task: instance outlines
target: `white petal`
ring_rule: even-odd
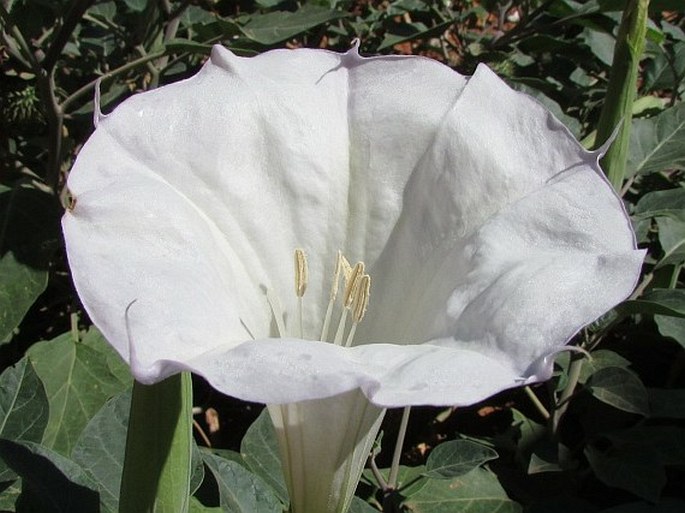
[[[267,405],[279,440],[282,464],[290,496],[290,512],[295,513],[343,513],[347,511],[373,443],[378,432],[385,410],[372,405],[358,389],[324,399],[279,405]]]
[[[289,313],[296,309],[292,290],[292,252],[297,246],[306,248],[312,271],[322,277],[332,270],[336,250],[351,248],[350,258],[372,258],[380,252],[402,208],[401,192],[410,172],[435,134],[438,121],[464,85],[463,77],[428,59],[384,58],[363,60],[354,51],[344,55],[321,51],[275,51],[250,59],[239,58],[217,46],[209,63],[194,78],[128,99],[101,123],[80,154],[67,183],[77,202],[74,211],[66,214],[63,224],[75,284],[91,317],[125,359],[132,340],[136,345],[140,380],[155,379],[155,360],[183,361],[219,347],[228,349],[247,339],[275,335],[264,289],[273,289]],[[305,304],[308,333],[319,331],[329,283],[312,279]],[[126,333],[124,319],[125,308],[135,300],[130,312],[130,333]]]
[[[360,58],[354,51],[344,54],[313,50],[269,52],[248,60],[216,47],[208,64],[192,79],[131,98],[103,120],[81,152],[68,182],[77,204],[62,220],[75,284],[92,319],[121,354],[130,360],[136,379],[150,383],[182,368],[201,373],[221,391],[249,400],[278,403],[326,397],[359,388],[380,405],[472,403],[520,382],[544,378],[552,367],[548,356],[585,324],[628,295],[638,276],[642,253],[636,251],[628,221],[620,201],[600,175],[596,154],[585,152],[559,122],[528,97],[513,92],[484,66],[468,81],[440,64],[421,58]],[[265,291],[270,288],[282,301],[288,322],[295,312],[292,250],[304,247],[310,260],[310,276],[325,276],[340,248],[353,260],[365,259],[373,276],[372,302],[355,340],[366,345],[348,350],[314,341],[268,339],[276,334]],[[311,280],[305,300],[305,334],[317,337],[328,296],[328,280]],[[380,343],[425,345],[405,347]]]

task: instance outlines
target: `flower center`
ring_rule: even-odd
[[[359,323],[364,319],[370,296],[371,277],[365,272],[364,262],[357,262],[354,266],[338,251],[335,264],[327,309],[323,321],[319,340],[349,347],[351,346]],[[309,279],[308,263],[305,252],[301,249],[296,249],[294,253],[295,291],[298,300],[296,322],[297,326],[295,336],[305,339],[303,316],[303,302]],[[277,296],[268,290],[266,296],[275,319],[278,332],[281,337],[287,336],[283,313]],[[334,334],[331,338],[331,325],[336,312],[338,321]]]

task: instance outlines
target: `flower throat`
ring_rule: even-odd
[[[329,300],[320,335],[319,340],[347,347],[351,346],[359,323],[364,319],[370,296],[371,277],[365,273],[364,262],[357,262],[353,267],[339,250],[336,256],[335,267],[329,296]],[[305,252],[301,249],[296,249],[294,253],[295,291],[298,301],[296,323],[296,332],[289,335],[305,338],[303,326],[303,299],[306,292],[309,279],[308,263]],[[266,297],[274,316],[279,336],[283,338],[288,336],[280,303],[276,295],[271,290],[267,290]],[[331,324],[336,304],[341,309],[336,330],[331,339]],[[348,319],[351,315],[351,324],[348,329]],[[340,302],[338,298],[341,291]]]

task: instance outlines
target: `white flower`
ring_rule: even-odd
[[[557,120],[530,97],[513,91],[483,65],[469,79],[436,62],[418,57],[360,57],[355,49],[343,54],[319,50],[275,50],[252,58],[240,58],[218,45],[205,66],[193,78],[130,98],[102,121],[79,155],[67,184],[77,203],[62,221],[75,284],[88,314],[144,384],[186,369],[201,375],[220,391],[247,400],[280,405],[361,392],[376,406],[471,404],[509,387],[546,379],[551,375],[552,357],[579,329],[628,296],[638,277],[642,260],[621,201],[606,182],[598,165],[599,152],[586,152]],[[352,263],[363,262],[372,282],[368,309],[349,346],[320,341],[339,250]],[[300,248],[307,254],[308,279],[301,299],[293,283],[293,250]],[[328,338],[333,339],[345,283],[341,283]]]

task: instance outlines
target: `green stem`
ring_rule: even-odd
[[[401,420],[393,457],[387,486],[390,490],[394,490],[397,486],[397,481],[399,470],[399,465],[407,429],[409,417],[412,408],[409,406],[404,408]]]
[[[525,386],[524,391],[528,397],[535,407],[543,417],[545,420],[549,420],[551,416],[549,412],[536,395],[533,391],[530,386]]]
[[[83,86],[73,93],[62,102],[61,106],[64,111],[67,112],[73,103],[89,92],[93,89],[98,80],[104,81],[142,65],[150,61],[157,59],[164,54],[164,51],[158,51],[134,60],[111,71],[106,73]]]
[[[639,62],[644,50],[648,15],[649,0],[628,0],[622,19],[617,38],[607,91],[597,130],[596,142],[603,145],[612,135],[615,129],[619,127],[618,135],[602,160],[602,164],[609,180],[616,190],[620,190],[624,177],[630,142],[630,130],[632,118],[632,106],[636,96]]]
[[[192,394],[191,377],[189,373],[180,373],[154,385],[134,383],[119,504],[119,512],[124,513],[184,513],[188,510],[190,487],[192,442]]]
[[[39,74],[40,66],[35,56],[28,45],[22,33],[13,21],[9,13],[1,3],[0,5],[0,18],[4,22],[6,31],[11,35],[15,42],[19,45],[20,55],[23,53],[22,57],[28,62],[34,73]]]
[[[567,384],[562,392],[552,416],[552,433],[556,434],[557,433],[560,421],[568,407],[570,398],[574,392],[580,378],[580,374],[585,356],[584,354],[572,354],[568,373]]]
[[[45,58],[42,63],[43,68],[50,71],[54,68],[64,48],[72,34],[76,26],[82,18],[85,12],[94,2],[94,0],[74,0],[69,9],[64,21],[60,27],[49,49]]]

